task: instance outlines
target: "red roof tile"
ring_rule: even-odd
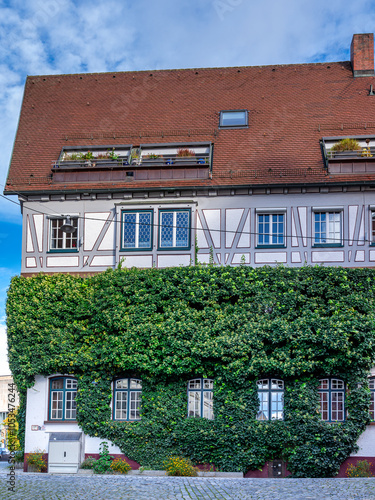
[[[252,67],[173,70],[72,75],[32,76],[27,78],[23,103],[5,192],[66,191],[80,189],[117,189],[185,186],[284,185],[294,183],[325,183],[375,180],[375,175],[327,175],[319,142],[325,136],[375,135],[375,96],[369,96],[370,85],[375,82],[373,77],[354,78],[350,62]],[[116,183],[62,184],[51,181],[51,164],[58,159],[61,149],[68,146],[133,144],[213,141],[214,153],[212,179],[202,180],[137,181]],[[219,112],[228,109],[247,109],[249,113],[249,127],[245,129],[219,130]]]

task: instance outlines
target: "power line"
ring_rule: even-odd
[[[106,220],[93,217],[75,215],[70,218],[75,218],[83,220],[83,221],[88,220],[102,222],[112,224],[112,223],[119,224],[123,224],[122,220],[115,220],[113,217],[110,221],[108,218]],[[206,229],[202,227],[190,227],[191,230],[212,233],[212,232],[228,234],[237,234],[237,230],[211,229]],[[358,243],[371,243],[371,240],[365,238],[356,240],[342,237],[340,240],[335,243],[336,240],[328,243],[326,245],[345,242]],[[284,239],[299,238],[311,240],[315,239],[315,236],[301,235],[293,235],[288,234],[282,235]],[[240,235],[271,236],[269,233],[261,233],[254,231],[241,231]],[[161,224],[155,223],[143,223],[140,222],[136,223],[128,223],[141,226],[150,226],[159,228]],[[52,214],[28,207],[27,209],[38,214],[49,216]],[[171,225],[169,224],[163,224],[163,227],[181,229],[187,229],[186,226]],[[10,199],[0,193],[0,197],[1,197],[21,207],[20,203]],[[52,209],[51,210],[61,218],[61,214]],[[331,240],[334,238],[326,238]],[[272,225],[272,222],[268,223]]]

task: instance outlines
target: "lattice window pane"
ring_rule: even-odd
[[[142,385],[141,380],[135,379],[130,379],[130,389],[142,389]]]
[[[264,390],[269,388],[269,381],[268,379],[264,379],[262,380],[258,380],[257,383],[257,388],[261,390],[262,389]]]
[[[328,396],[329,396],[328,392],[321,392],[319,394],[320,408],[321,418],[324,422],[329,420],[328,403]]]
[[[203,394],[203,417],[208,419],[212,419],[214,418],[213,409],[213,393],[210,391],[204,391]]]
[[[321,390],[328,390],[329,388],[329,379],[322,379],[318,381],[320,384],[318,389]]]
[[[332,392],[331,395],[331,411],[332,415],[331,419],[334,421],[343,421],[344,419],[344,393],[340,392]]]
[[[197,417],[201,416],[201,392],[195,391],[189,391],[188,398],[188,415],[191,417]]]
[[[370,412],[370,417],[372,421],[375,421],[375,394],[373,391],[371,394]]]
[[[269,393],[267,392],[258,392],[259,402],[259,410],[257,414],[257,420],[269,420],[269,398],[268,400]]]
[[[141,392],[137,391],[131,391],[130,394],[130,402],[129,415],[129,419],[132,420],[140,419],[141,394]]]
[[[124,392],[120,391],[116,392],[115,409],[115,419],[126,420],[127,418],[127,404],[128,394],[125,390]]]
[[[136,213],[124,213],[123,238],[123,248],[136,248]]]
[[[139,248],[149,248],[151,245],[151,213],[139,213]]]
[[[128,387],[128,379],[121,379],[116,381],[116,389],[127,389]]]
[[[344,382],[342,380],[336,379],[332,379],[331,382],[331,386],[332,390],[343,389],[344,389]]]
[[[71,391],[67,391],[65,395],[65,418],[68,419],[75,419],[76,417],[76,392]]]
[[[194,380],[190,380],[189,383],[189,389],[201,389],[201,381],[200,379],[196,379]]]
[[[174,217],[173,212],[161,212],[161,225],[160,232],[161,230],[160,243],[161,247],[169,248],[173,247],[173,235],[174,231],[173,222]]]
[[[51,394],[52,401],[51,410],[51,419],[62,419],[63,417],[63,392],[61,391],[53,391]]]
[[[284,382],[281,380],[275,379],[271,379],[271,389],[276,389],[283,390],[284,388]]]
[[[283,416],[283,393],[281,392],[271,392],[271,419],[274,420],[282,420]]]
[[[203,387],[204,389],[208,389],[212,390],[213,388],[213,380],[208,379],[204,379],[203,382]]]
[[[189,241],[189,212],[176,212],[176,247],[188,247]]]

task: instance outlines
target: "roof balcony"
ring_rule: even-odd
[[[130,145],[118,146],[72,147],[63,149],[58,160],[52,163],[52,182],[105,182],[143,180],[196,179],[210,179],[212,168],[212,153],[213,145],[209,143],[179,143],[177,144],[145,144],[137,146]]]
[[[322,139],[321,144],[324,161],[327,169],[330,174],[375,174],[375,136],[354,136],[352,137],[326,137]]]

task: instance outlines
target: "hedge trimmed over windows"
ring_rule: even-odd
[[[341,463],[355,448],[355,444],[369,419],[369,394],[367,376],[375,357],[374,299],[375,275],[373,270],[316,267],[290,268],[267,268],[198,266],[187,268],[112,270],[86,278],[65,274],[13,278],[8,294],[7,313],[10,365],[21,396],[21,431],[24,427],[26,389],[33,386],[35,375],[70,374],[78,378],[77,419],[85,434],[109,440],[119,446],[125,455],[147,467],[159,468],[167,457],[173,454],[187,456],[195,463],[211,463],[223,471],[244,471],[259,468],[268,460],[282,458],[288,461],[288,469],[297,477],[335,476]],[[138,422],[116,422],[111,419],[111,380],[123,375],[142,379],[142,420]],[[329,424],[320,420],[317,391],[318,379],[330,376],[341,378],[349,386],[346,401],[348,417],[344,423]],[[279,378],[285,381],[284,421],[259,422],[255,419],[258,408],[256,379],[269,377]],[[214,420],[187,417],[187,381],[195,377],[214,378]]]

